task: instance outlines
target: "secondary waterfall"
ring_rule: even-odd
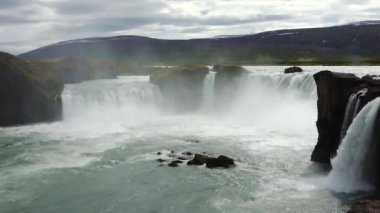
[[[306,73],[300,73],[286,74],[275,72],[252,72],[249,76],[250,83],[257,85],[261,87],[269,87],[276,90],[288,93],[291,93],[296,96],[306,98],[316,98],[316,86],[313,78],[313,74],[305,72]]]
[[[341,132],[340,140],[342,141],[344,137],[346,134],[348,128],[352,122],[355,117],[358,113],[360,109],[361,97],[365,95],[368,90],[366,89],[364,89],[352,94],[349,99],[346,106],[344,120],[342,125]]]
[[[329,187],[330,187],[334,190],[342,192],[351,192],[361,190],[367,190],[372,187],[363,180],[363,169],[369,144],[372,142],[374,135],[376,119],[380,104],[380,98],[377,98],[366,105],[354,119],[347,131],[347,134],[344,138],[340,147],[336,158],[332,162],[333,169],[327,178]]]
[[[208,110],[213,108],[214,100],[214,88],[215,78],[216,72],[210,71],[208,75],[205,77],[203,87],[203,96],[202,105],[204,110]]]

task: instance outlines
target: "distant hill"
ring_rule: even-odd
[[[97,59],[121,59],[132,63],[155,64],[172,64],[195,63],[213,64],[218,63],[264,64],[283,63],[356,63],[360,62],[377,63],[380,59],[380,21],[365,21],[350,24],[330,27],[301,29],[278,30],[249,35],[219,36],[214,38],[183,40],[166,40],[135,36],[120,36],[114,37],[81,39],[62,42],[43,47],[20,55],[24,59],[42,60],[66,57],[75,57]]]

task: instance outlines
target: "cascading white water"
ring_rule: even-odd
[[[313,77],[313,73],[300,73],[286,74],[275,72],[252,72],[249,76],[249,80],[254,84],[266,87],[269,87],[273,89],[277,89],[277,90],[290,92],[297,96],[308,98],[316,98],[316,86]]]
[[[375,129],[374,125],[376,121],[377,114],[379,110],[380,102],[380,98],[377,98],[366,105],[354,119],[347,132],[338,151],[337,157],[332,162],[333,169],[327,177],[328,187],[335,191],[344,192],[351,192],[371,189],[371,186],[364,181],[362,172],[368,147],[373,139]]]
[[[340,138],[341,142],[346,134],[348,128],[359,111],[360,105],[361,100],[360,97],[364,96],[368,90],[367,89],[363,89],[351,95],[348,101],[346,106],[344,119],[341,130]]]
[[[213,108],[214,100],[214,87],[216,72],[210,71],[208,75],[205,77],[203,85],[203,95],[202,106],[203,110],[209,110]]]
[[[231,104],[232,106],[227,114],[239,121],[249,122],[259,126],[269,126],[286,131],[304,128],[306,121],[316,119],[315,108],[315,93],[316,87],[314,82],[312,73],[302,73],[286,74],[279,72],[267,72],[259,71],[250,73],[247,80],[246,78],[238,89],[235,99]],[[289,120],[292,120],[292,125],[289,125]],[[309,128],[315,128],[311,124]]]
[[[251,72],[250,81],[238,82],[240,86],[232,98],[220,104],[231,103],[232,120],[227,111],[220,111],[211,105],[213,115],[209,116],[203,110],[192,113],[162,113],[156,105],[160,98],[160,90],[149,82],[148,77],[128,77],[110,80],[100,80],[65,86],[63,97],[64,109],[64,120],[60,122],[45,123],[8,128],[0,128],[0,212],[18,212],[26,210],[33,212],[96,212],[100,209],[110,212],[262,212],[345,212],[346,202],[357,196],[350,194],[341,199],[309,179],[305,176],[320,177],[308,169],[310,165],[309,156],[317,137],[315,125],[316,111],[315,86],[311,76],[314,72],[324,69],[339,71],[362,71],[374,73],[378,72],[378,67],[307,67],[305,73],[283,75],[283,67],[275,66],[265,67],[247,67]],[[170,149],[179,154],[183,151],[206,152],[215,156],[222,154],[236,159],[237,166],[229,170],[208,170],[203,167],[189,167],[182,165],[175,169],[159,165],[157,152],[168,153]],[[212,96],[211,78],[206,78],[204,92]]]
[[[102,119],[111,120],[122,120],[128,118],[128,121],[137,120],[139,116],[146,117],[153,113],[157,112],[159,103],[161,96],[160,91],[157,86],[150,84],[147,76],[143,76],[141,77],[121,77],[115,80],[102,80],[85,82],[78,84],[66,85],[62,95],[63,99],[64,120],[81,119],[85,119],[101,121]]]

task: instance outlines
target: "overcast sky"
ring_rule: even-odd
[[[380,20],[380,0],[0,0],[0,51],[5,51],[16,54],[53,43],[65,40],[90,37],[125,35],[140,35],[159,38],[171,39],[175,38],[184,39],[190,38],[213,37],[219,35],[227,35],[257,33],[262,31],[289,28],[328,26],[366,20]]]

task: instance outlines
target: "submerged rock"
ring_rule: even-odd
[[[203,81],[205,77],[209,72],[208,68],[204,66],[176,66],[178,67],[165,68],[151,73],[150,78],[150,82],[154,83],[160,88],[163,98],[162,107],[166,109],[182,112],[191,111],[196,110],[201,103],[203,95],[202,93],[203,89]]]
[[[380,211],[380,200],[363,200],[365,201],[360,201],[354,204],[350,210],[346,213],[379,213]]]
[[[294,73],[303,72],[303,69],[299,67],[295,66],[287,68],[286,68],[284,72],[286,74]]]
[[[229,168],[235,166],[234,160],[231,158],[221,155],[217,158],[207,158],[206,161],[206,167],[209,168],[221,168],[219,167],[225,168]]]
[[[166,160],[162,159],[157,159],[156,161],[160,163],[166,162]]]
[[[62,106],[61,93],[64,87],[63,82],[50,72],[42,70],[38,70],[28,63],[9,54],[5,53],[0,53],[0,126],[8,126],[25,124],[39,122],[45,122],[54,121],[60,119],[62,114]]]

